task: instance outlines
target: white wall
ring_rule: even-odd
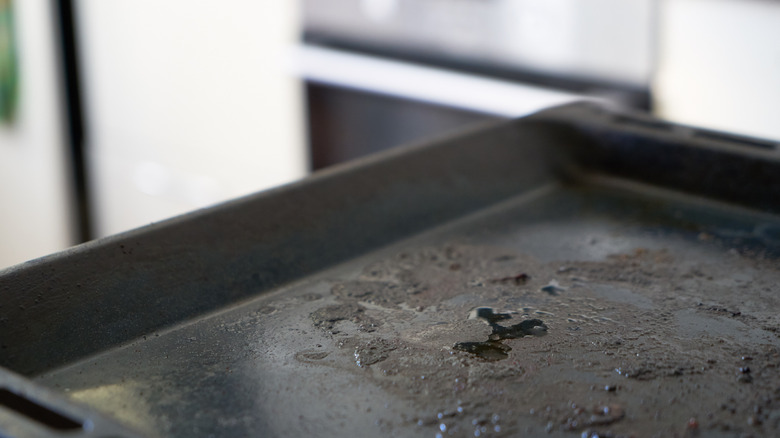
[[[654,90],[658,107],[656,114],[675,121],[754,136],[780,140],[780,22],[780,3],[768,0],[663,0],[659,25],[659,50],[658,67]]]
[[[14,1],[16,30],[19,60],[20,96],[17,118],[12,125],[0,123],[0,268],[60,250],[71,244],[71,218],[68,210],[70,189],[66,173],[58,82],[55,70],[56,65],[51,8],[53,2],[45,0]]]
[[[107,235],[292,180],[304,175],[307,168],[302,120],[302,91],[300,83],[288,74],[285,63],[289,48],[297,37],[296,1],[284,0],[111,0],[80,0],[78,5],[88,136],[88,146],[99,235]]]

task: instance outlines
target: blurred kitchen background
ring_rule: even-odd
[[[295,180],[315,170],[391,147],[501,119],[525,115],[551,105],[582,99],[598,99],[619,106],[647,111],[668,120],[777,141],[780,137],[780,2],[767,0],[395,0],[0,0],[0,268],[71,246]]]

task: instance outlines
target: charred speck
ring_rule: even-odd
[[[525,284],[530,278],[530,276],[524,273],[520,273],[520,274],[513,276],[504,277],[490,280],[491,283],[497,284],[501,284],[512,283],[519,286]]]
[[[706,309],[706,310],[719,313],[724,313],[728,314],[733,317],[741,316],[741,311],[733,311],[721,306],[711,306]]]

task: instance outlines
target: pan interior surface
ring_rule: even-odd
[[[684,436],[698,432],[708,436],[775,436],[780,424],[780,280],[780,218],[618,180],[595,180],[578,185],[550,184],[247,300],[37,376],[35,380],[109,415],[149,436],[653,436]]]

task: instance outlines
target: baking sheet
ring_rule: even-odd
[[[226,216],[225,223],[252,223],[246,206],[269,198],[243,199],[232,207],[138,232],[10,272],[17,285],[28,284],[35,270],[75,269],[88,279],[79,286],[127,301],[126,332],[96,329],[94,345],[37,358],[18,347],[14,361],[4,359],[33,380],[148,436],[646,436],[774,436],[780,426],[780,337],[777,255],[780,242],[780,221],[770,194],[774,161],[771,148],[740,145],[736,139],[695,140],[690,131],[676,131],[665,125],[616,127],[614,115],[597,108],[575,105],[524,122],[534,133],[497,128],[466,135],[460,153],[483,144],[514,141],[512,157],[488,156],[461,173],[452,139],[402,152],[358,165],[395,173],[412,193],[399,192],[393,209],[386,196],[348,198],[354,210],[332,213],[347,222],[340,234],[294,235],[302,255],[274,251],[274,256],[299,263],[301,275],[274,273],[276,284],[245,286],[238,280],[253,271],[220,256],[240,242],[266,251],[269,237],[258,232],[248,244],[236,228],[204,228],[205,219]],[[667,173],[650,173],[653,163],[644,159],[645,176],[627,179],[618,163],[643,157],[651,140],[660,148],[674,148],[703,157],[695,179],[674,179],[682,165],[690,175],[698,164],[665,158]],[[177,247],[190,266],[185,270],[148,249],[146,238],[176,229],[194,237]],[[706,173],[740,172],[732,158],[716,169],[703,166],[734,155],[754,163],[739,180],[719,181],[733,188],[711,195]],[[131,263],[92,277],[83,259],[110,250],[130,251]],[[439,167],[402,172],[394,166],[421,150]],[[167,301],[148,301],[133,309],[135,293],[166,297],[186,311],[173,318]],[[629,155],[597,153],[611,144],[634,144]],[[369,177],[351,167],[330,174],[332,180]],[[213,230],[218,246],[204,245],[197,231]],[[282,189],[273,202],[296,198]],[[444,186],[439,171],[457,175]],[[388,184],[376,190],[384,195],[399,188]],[[77,330],[95,321],[72,319]],[[352,251],[336,252],[316,239]],[[601,126],[588,117],[605,117],[610,123]],[[183,297],[207,304],[194,309]],[[217,282],[203,277],[225,271]],[[368,245],[354,243],[379,233]],[[764,191],[750,189],[765,179]],[[67,314],[47,320],[68,322]],[[369,208],[371,216],[351,214]],[[377,216],[377,201],[386,207]]]

